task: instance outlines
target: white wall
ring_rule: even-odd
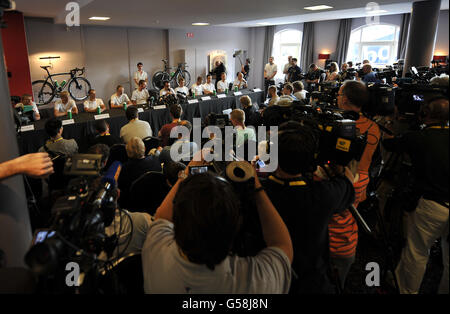
[[[194,27],[186,29],[170,29],[168,37],[169,43],[169,50],[170,62],[172,66],[176,66],[180,62],[187,62],[189,67],[187,70],[190,72],[192,80],[194,82],[197,76],[206,76],[208,69],[208,61],[207,57],[210,52],[216,50],[222,50],[226,52],[227,58],[227,69],[228,81],[234,80],[235,74],[240,69],[236,69],[233,55],[236,50],[249,50],[250,33],[250,29],[244,28],[205,27]],[[192,33],[194,37],[188,37],[186,33]]]
[[[435,49],[434,54],[437,54],[449,56],[449,10],[442,10],[440,13],[438,25],[437,37],[436,38]]]

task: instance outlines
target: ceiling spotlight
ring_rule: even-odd
[[[333,8],[333,7],[325,5],[318,5],[316,6],[304,7],[305,10],[310,10],[314,11],[319,10],[329,9]]]
[[[210,23],[204,22],[195,22],[197,23],[192,23],[193,26],[206,26],[210,25]]]
[[[92,16],[94,17],[90,17],[89,20],[104,21],[108,20],[111,18],[109,17],[104,17]]]

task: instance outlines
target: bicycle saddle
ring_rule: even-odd
[[[47,66],[39,66],[44,69],[52,67],[49,65],[45,65]]]

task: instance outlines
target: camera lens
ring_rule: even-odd
[[[240,178],[244,178],[246,174],[244,170],[240,168],[236,167],[233,171],[233,173],[236,177]]]

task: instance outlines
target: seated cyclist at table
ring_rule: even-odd
[[[132,103],[126,93],[124,93],[124,88],[122,85],[118,85],[116,89],[116,93],[113,94],[110,99],[110,104],[111,108],[123,108],[123,104],[126,103],[127,105],[131,105]]]
[[[192,85],[191,90],[192,94],[195,94],[195,96],[202,95],[203,95],[203,83],[202,85],[203,80],[201,76],[198,76],[197,81],[196,83]]]
[[[170,87],[170,82],[166,80],[166,81],[163,82],[164,86],[160,91],[160,96],[164,96],[170,94],[171,94],[175,95],[175,91]]]
[[[208,74],[206,78],[207,78],[206,82],[203,86],[203,94],[206,95],[212,95],[216,89],[215,88],[214,84],[212,82],[212,75],[210,74]]]
[[[56,100],[54,104],[54,116],[57,117],[66,116],[69,111],[70,111],[75,114],[78,114],[78,109],[74,100],[70,98],[70,94],[66,91],[64,91],[60,93],[60,99]]]
[[[247,83],[243,76],[242,72],[239,72],[236,79],[233,84],[233,88],[238,87],[238,89],[243,89],[247,88]]]
[[[20,108],[25,109],[25,106],[30,106],[33,112],[33,117],[34,121],[36,121],[40,120],[40,114],[37,106],[35,102],[32,101],[32,96],[28,94],[24,94],[21,99],[22,101],[21,103],[17,103],[15,106],[15,108]]]
[[[188,87],[185,86],[185,79],[182,77],[180,77],[178,81],[178,87],[175,88],[175,93],[177,94],[179,93],[185,95],[183,96],[187,96],[189,95],[189,91]]]
[[[218,83],[217,81],[217,91],[220,93],[224,93],[228,88],[228,82],[226,80],[226,74],[224,71],[221,75],[221,79]]]
[[[101,112],[102,112],[107,109],[106,108],[102,99],[98,98],[96,98],[96,93],[95,89],[90,89],[88,93],[88,98],[84,103],[84,111],[87,112],[97,112],[97,108],[99,107],[101,108]]]
[[[140,82],[139,80],[139,85],[138,89],[134,90],[132,94],[131,100],[133,105],[142,105],[147,104],[148,100],[150,96],[148,91],[146,87],[147,87],[147,85],[146,81],[142,80]]]

